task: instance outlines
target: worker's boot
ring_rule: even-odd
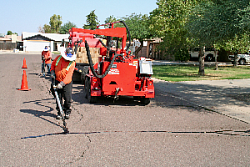
[[[57,113],[56,119],[62,119],[62,116],[60,112],[58,107],[56,107]]]
[[[71,110],[69,109],[70,110],[66,110],[65,113],[65,119],[69,119],[70,118]]]
[[[58,112],[56,118],[57,119],[61,119],[62,117],[60,113],[61,112]]]

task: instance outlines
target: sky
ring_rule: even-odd
[[[24,32],[38,32],[39,26],[43,27],[44,23],[49,25],[50,17],[54,15],[54,14],[62,16],[62,25],[70,21],[74,23],[78,28],[82,28],[83,25],[86,24],[86,17],[91,11],[95,10],[95,13],[97,16],[100,24],[104,24],[105,20],[110,16],[113,16],[118,19],[124,17],[131,15],[132,13],[141,14],[148,14],[158,7],[156,4],[156,0],[71,0],[73,1],[65,0],[9,0],[4,2],[1,6],[0,25],[0,33],[7,34],[7,31],[11,31],[20,35]]]

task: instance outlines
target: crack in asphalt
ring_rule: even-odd
[[[151,131],[101,131],[83,132],[75,132],[63,133],[65,132],[57,133],[52,133],[40,135],[34,136],[22,137],[21,139],[39,138],[42,137],[60,135],[84,135],[99,134],[103,134],[120,133],[160,133],[177,134],[214,134],[223,135],[240,136],[250,136],[250,130],[243,131],[237,130],[235,131],[231,130],[227,130],[209,131],[167,131],[159,130],[161,131],[153,130]],[[89,140],[91,143],[90,137]]]
[[[72,164],[78,161],[82,158],[83,158],[87,151],[89,150],[90,146],[89,146],[92,141],[91,140],[89,136],[85,136],[87,137],[89,142],[87,143],[87,147],[78,158],[75,158],[75,159],[71,161],[66,164],[65,165],[65,166],[71,164]]]
[[[83,118],[83,114],[79,113],[81,112],[75,108],[73,104],[72,107],[71,105],[72,109],[75,109],[73,110],[77,112],[76,113],[80,115],[80,120],[77,122],[81,122]],[[85,110],[87,109],[85,108],[84,106]],[[77,104],[76,103],[76,105],[77,105]]]

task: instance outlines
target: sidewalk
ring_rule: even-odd
[[[194,105],[202,107],[209,110],[223,114],[228,116],[245,122],[250,124],[250,79],[230,80],[215,80],[193,81],[189,81],[173,83],[156,79],[154,79],[154,83],[156,88],[158,87],[162,90],[167,94],[176,98],[187,101]]]
[[[22,51],[16,51],[16,52],[13,50],[0,50],[0,54],[41,54],[42,51],[26,51],[28,52]]]
[[[190,65],[199,66],[199,61],[190,61],[186,62],[174,61],[158,60],[153,60],[152,63],[152,65]],[[218,66],[231,66],[234,65],[230,62],[218,62]],[[215,62],[214,61],[210,62],[205,61],[205,66],[215,66]]]

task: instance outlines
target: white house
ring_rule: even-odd
[[[23,43],[23,47],[24,47],[26,51],[41,51],[43,50],[45,46],[50,46],[51,51],[58,51],[58,49],[61,44],[62,39],[67,39],[69,36],[69,34],[62,34],[44,33],[35,33],[23,32],[22,35]]]

